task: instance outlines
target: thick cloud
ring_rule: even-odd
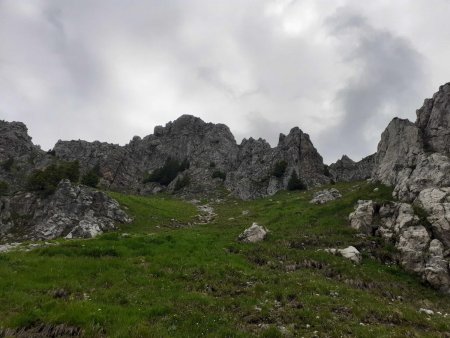
[[[367,150],[379,139],[381,130],[386,127],[393,114],[405,115],[415,110],[417,102],[412,98],[423,96],[425,92],[424,60],[422,56],[415,50],[410,42],[406,39],[395,36],[388,31],[377,29],[370,25],[365,18],[346,9],[340,9],[329,21],[329,28],[332,33],[339,41],[343,62],[349,64],[355,71],[353,75],[344,82],[344,86],[337,91],[335,101],[337,108],[345,113],[337,125],[323,135],[322,142],[326,148],[332,149],[332,145],[339,145],[339,149],[334,149],[334,157],[338,157],[343,150],[359,158],[368,154]]]
[[[23,121],[28,125],[35,142],[47,150],[59,139],[81,139],[126,143],[134,135],[145,135],[152,132],[155,125],[163,124],[185,113],[194,114],[207,121],[227,123],[238,139],[249,136],[266,138],[275,146],[280,132],[286,133],[295,125],[308,133],[327,162],[333,161],[344,152],[356,159],[375,151],[380,134],[391,118],[397,115],[412,118],[424,98],[431,95],[441,83],[449,80],[450,36],[450,6],[447,0],[432,0],[433,4],[420,1],[391,1],[363,2],[355,0],[252,0],[241,1],[173,0],[166,1],[70,0],[0,0],[0,118]]]

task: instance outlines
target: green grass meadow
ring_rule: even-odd
[[[295,192],[281,192],[274,196],[254,201],[241,201],[225,195],[220,201],[208,201],[218,215],[211,224],[195,224],[198,211],[194,205],[167,195],[144,197],[111,193],[135,220],[132,224],[121,226],[120,230],[89,240],[58,240],[56,245],[26,252],[18,251],[0,254],[0,328],[27,328],[42,324],[56,325],[61,324],[82,328],[84,337],[450,337],[450,301],[450,296],[443,295],[422,284],[419,278],[404,271],[386,259],[394,249],[381,243],[377,238],[363,238],[349,227],[347,218],[358,199],[390,200],[390,188],[361,182],[333,185],[342,192],[343,198],[321,206],[309,204],[313,191]],[[236,237],[255,221],[270,230],[268,238],[262,242],[251,244],[237,242]],[[363,262],[358,266],[343,258],[326,253],[320,249],[332,247],[342,248],[352,244],[363,251]],[[436,315],[429,316],[418,312],[420,308],[432,309]]]

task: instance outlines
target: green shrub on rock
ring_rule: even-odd
[[[79,179],[80,174],[79,169],[79,164],[78,160],[73,162],[62,162],[58,164],[53,164],[42,170],[36,170],[28,177],[27,182],[27,189],[31,191],[35,191],[45,196],[51,195],[55,191],[57,186],[62,179],[69,179],[73,183],[77,183]]]
[[[286,161],[283,160],[281,161],[276,162],[272,171],[272,175],[278,178],[280,178],[285,174],[288,164]]]
[[[182,189],[190,184],[190,178],[188,175],[184,175],[183,177],[177,179],[176,183],[175,181],[174,191],[178,191]]]
[[[0,181],[0,196],[3,196],[7,194],[9,189],[9,187],[7,183],[3,181]]]
[[[168,158],[165,163],[164,166],[156,169],[150,174],[149,174],[144,178],[143,183],[156,182],[162,185],[168,186],[176,177],[179,173],[184,171],[189,168],[190,164],[188,160],[186,159],[181,162],[175,159]]]
[[[96,165],[95,167],[90,170],[84,175],[82,176],[81,180],[81,184],[95,188],[98,184],[101,176],[100,169],[99,165]]]
[[[223,180],[227,179],[226,178],[226,174],[223,172],[219,170],[215,170],[212,175],[212,178],[219,178]]]
[[[305,184],[298,176],[297,172],[294,170],[291,174],[291,176],[288,182],[288,190],[306,190],[306,188],[307,188]]]

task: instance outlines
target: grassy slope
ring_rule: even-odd
[[[358,198],[389,199],[390,190],[382,186],[377,193],[366,183],[336,185],[344,195],[343,199],[321,206],[309,205],[311,192],[292,193],[282,192],[273,197],[249,202],[227,199],[222,203],[214,205],[218,216],[213,224],[181,228],[172,225],[191,222],[197,212],[192,205],[165,197],[140,197],[111,194],[136,217],[134,224],[123,227],[121,232],[106,234],[97,239],[62,241],[59,246],[39,249],[27,253],[15,252],[0,255],[0,327],[22,327],[42,323],[62,323],[83,328],[86,336],[129,337],[237,337],[258,336],[275,337],[280,335],[279,326],[285,326],[293,336],[348,337],[439,337],[450,331],[450,319],[440,315],[429,317],[417,311],[423,307],[450,314],[450,298],[421,285],[418,279],[394,266],[389,266],[366,257],[360,266],[355,266],[345,259],[321,252],[320,248],[356,245],[372,240],[359,238],[348,226],[346,218]],[[266,226],[271,232],[267,240],[256,244],[237,243],[235,238],[254,221]],[[63,288],[68,297],[54,298],[54,291]]]

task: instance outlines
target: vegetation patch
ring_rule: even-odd
[[[62,179],[69,179],[73,183],[77,183],[80,175],[79,164],[78,160],[73,162],[65,162],[55,163],[42,170],[36,170],[28,177],[27,182],[27,186],[28,190],[37,192],[44,196],[47,196],[53,194],[57,186]]]
[[[306,184],[303,182],[301,178],[300,178],[295,170],[293,170],[289,179],[287,188],[292,191],[295,190],[306,190],[307,188]]]
[[[219,170],[215,170],[212,174],[212,178],[218,178],[222,180],[225,180],[226,178],[226,174],[223,172]]]
[[[81,180],[81,184],[95,188],[98,184],[100,180],[101,177],[100,168],[99,164],[97,164],[84,175],[82,176]]]
[[[189,168],[190,164],[188,160],[186,159],[180,162],[176,159],[168,158],[163,166],[154,170],[144,178],[143,183],[156,182],[162,185],[167,186],[177,177],[179,173],[184,171]]]
[[[9,189],[9,185],[4,181],[0,181],[0,196],[3,196],[8,194]]]
[[[243,201],[224,195],[221,202],[207,201],[217,215],[213,223],[175,229],[169,226],[175,220],[180,223],[194,223],[198,212],[194,205],[165,194],[154,196],[135,196],[109,192],[134,218],[134,222],[123,226],[120,231],[88,240],[58,240],[56,245],[25,252],[12,252],[0,255],[0,327],[16,330],[39,327],[43,323],[49,327],[64,325],[83,333],[83,337],[303,337],[446,337],[450,331],[450,322],[444,313],[450,313],[450,297],[424,286],[419,278],[394,265],[370,258],[370,243],[378,239],[370,237],[363,239],[349,226],[347,217],[359,199],[390,200],[392,190],[387,187],[360,182],[335,184],[344,197],[323,205],[311,205],[309,201],[314,191],[284,191],[263,199]],[[270,229],[270,236],[261,243],[239,243],[235,238],[254,222]],[[355,244],[365,257],[360,265],[355,265],[344,258],[326,253],[323,248],[344,247]],[[429,316],[418,311],[425,306],[436,314]]]
[[[272,175],[278,178],[279,178],[283,177],[286,171],[288,164],[285,160],[281,160],[281,161],[276,162],[272,171]]]

